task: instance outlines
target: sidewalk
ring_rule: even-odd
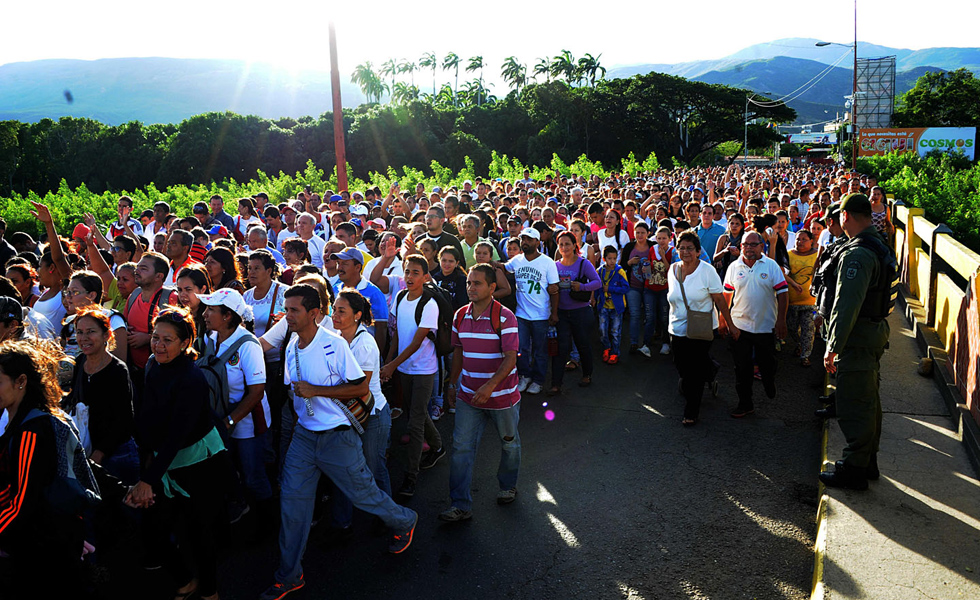
[[[906,318],[897,309],[889,319],[891,327],[890,348],[883,357],[881,393],[884,415],[879,461],[881,478],[865,492],[821,488],[813,598],[895,600],[980,598],[980,482],[958,437],[935,382],[916,373],[920,355]],[[839,457],[845,441],[835,420],[828,422],[824,469],[832,468],[832,462]]]

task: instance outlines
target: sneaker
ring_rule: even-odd
[[[305,582],[301,574],[301,577],[299,581],[293,584],[286,584],[277,582],[268,588],[259,596],[259,600],[278,600],[290,593],[299,590],[305,586]]]
[[[754,379],[759,380],[761,381],[762,379],[761,373],[758,366],[754,367],[753,375]]]
[[[663,343],[660,350],[660,354],[663,355],[669,355],[670,353],[670,344],[665,342],[666,343]]]
[[[393,535],[388,549],[389,553],[396,554],[402,553],[410,546],[418,519],[418,516],[416,512],[412,527],[406,532]]]
[[[610,353],[610,349],[605,349],[603,352],[602,357],[602,361],[604,362],[608,362],[609,360]]]
[[[447,454],[447,453],[444,447],[436,450],[431,450],[423,454],[420,463],[420,470],[426,470],[435,466],[437,462]]]
[[[472,519],[472,511],[466,511],[454,506],[438,515],[439,520],[447,522],[457,522]]]
[[[511,503],[516,499],[517,492],[517,488],[512,488],[507,490],[502,490],[498,493],[497,498],[497,502],[499,505],[503,505]]]
[[[608,360],[608,364],[613,365],[618,363],[618,355],[612,354],[611,353]]]
[[[542,386],[535,382],[529,385],[526,390],[528,394],[539,394],[542,390]]]
[[[229,509],[230,512],[229,517],[229,524],[235,524],[241,521],[243,517],[250,512],[249,504],[245,503],[240,505],[232,505]]]
[[[638,348],[638,352],[648,358],[650,358],[652,355],[650,348],[646,345],[644,345]]]
[[[518,392],[524,392],[528,387],[531,383],[531,377],[520,377],[519,379]]]
[[[432,421],[438,421],[445,412],[442,406],[434,405],[429,408],[429,414]]]
[[[143,557],[142,564],[142,568],[146,571],[153,571],[158,570],[162,568],[162,561],[158,558],[148,555]]]
[[[770,399],[774,399],[776,396],[776,387],[774,381],[763,381],[764,389],[766,396]]]
[[[456,408],[454,407],[450,407],[447,412],[449,413],[447,414],[455,414],[456,412]]]
[[[714,380],[708,383],[708,385],[713,397],[717,398],[718,396],[718,383],[717,379]]]
[[[408,478],[405,478],[400,488],[397,490],[396,495],[405,498],[410,498],[414,496],[416,489],[416,482]]]
[[[399,408],[393,408],[391,412],[391,419],[394,420],[398,419],[403,413],[403,409]]]

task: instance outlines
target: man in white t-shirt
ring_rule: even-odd
[[[558,321],[558,270],[554,260],[540,253],[540,234],[535,228],[525,228],[520,235],[522,253],[506,263],[505,268],[515,274],[518,324],[520,341],[520,353],[518,359],[519,391],[534,394],[540,393],[545,382],[548,361],[547,340],[549,326],[555,326]]]
[[[296,229],[300,238],[307,242],[308,248],[311,258],[311,262],[319,269],[323,269],[323,255],[326,243],[323,239],[313,234],[317,219],[308,213],[303,213],[296,217]]]
[[[755,411],[752,399],[752,388],[754,377],[753,360],[757,364],[767,397],[774,398],[776,394],[775,381],[776,360],[775,353],[775,340],[784,338],[787,330],[785,319],[788,305],[788,286],[782,270],[775,261],[765,256],[763,252],[763,238],[756,232],[748,232],[743,236],[741,256],[731,263],[725,276],[724,287],[726,294],[731,296],[731,313],[733,322],[742,334],[730,344],[734,356],[738,405],[732,413],[733,418],[741,418]]]
[[[394,532],[387,551],[395,554],[403,552],[411,543],[418,517],[416,513],[395,503],[392,498],[379,489],[363,455],[361,439],[338,402],[367,395],[369,383],[345,340],[317,325],[320,315],[320,294],[311,286],[300,284],[286,291],[286,319],[289,329],[296,334],[287,346],[285,377],[287,385],[292,385],[297,422],[281,473],[281,502],[280,565],[275,574],[275,582],[259,598],[280,598],[305,586],[301,562],[308,541],[320,472],[325,473],[357,508],[377,516]]]
[[[405,499],[414,496],[419,469],[432,468],[446,453],[441,437],[427,410],[439,367],[434,338],[439,326],[439,307],[434,298],[424,290],[424,285],[429,279],[427,261],[421,254],[411,254],[403,260],[404,277],[381,277],[382,293],[387,289],[396,296],[394,313],[395,323],[390,330],[393,336],[386,363],[381,370],[381,381],[387,381],[397,372],[401,382],[404,402],[409,410],[409,429],[408,462],[403,483],[396,493]],[[389,256],[394,249],[390,243],[385,246],[385,257]],[[423,442],[429,443],[430,450],[422,455]]]

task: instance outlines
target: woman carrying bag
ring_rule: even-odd
[[[585,387],[590,385],[593,371],[593,354],[591,350],[591,337],[595,319],[590,303],[592,292],[600,288],[602,284],[594,267],[589,261],[580,256],[577,237],[573,232],[563,231],[558,236],[558,250],[560,257],[556,264],[559,276],[558,343],[558,354],[552,358],[552,385],[547,394],[553,396],[561,393],[565,366],[571,354],[573,340],[581,355],[583,374],[578,386]]]
[[[730,332],[736,340],[741,332],[732,323],[729,308],[724,298],[722,282],[713,266],[699,260],[701,249],[700,239],[694,231],[687,230],[678,237],[676,248],[681,260],[668,271],[668,300],[670,307],[669,331],[671,335],[674,362],[680,377],[680,388],[686,402],[682,425],[693,426],[697,420],[705,384],[709,380],[713,367],[709,352],[716,327],[723,335]],[[720,323],[713,306],[723,315],[725,321]]]

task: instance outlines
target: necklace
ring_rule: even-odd
[[[111,355],[106,354],[106,358],[104,362],[100,365],[96,366],[92,372],[88,372],[87,368],[84,369],[86,377],[87,382],[90,383],[93,376],[98,373],[111,363]],[[88,367],[90,363],[86,359],[86,363],[85,367]]]

